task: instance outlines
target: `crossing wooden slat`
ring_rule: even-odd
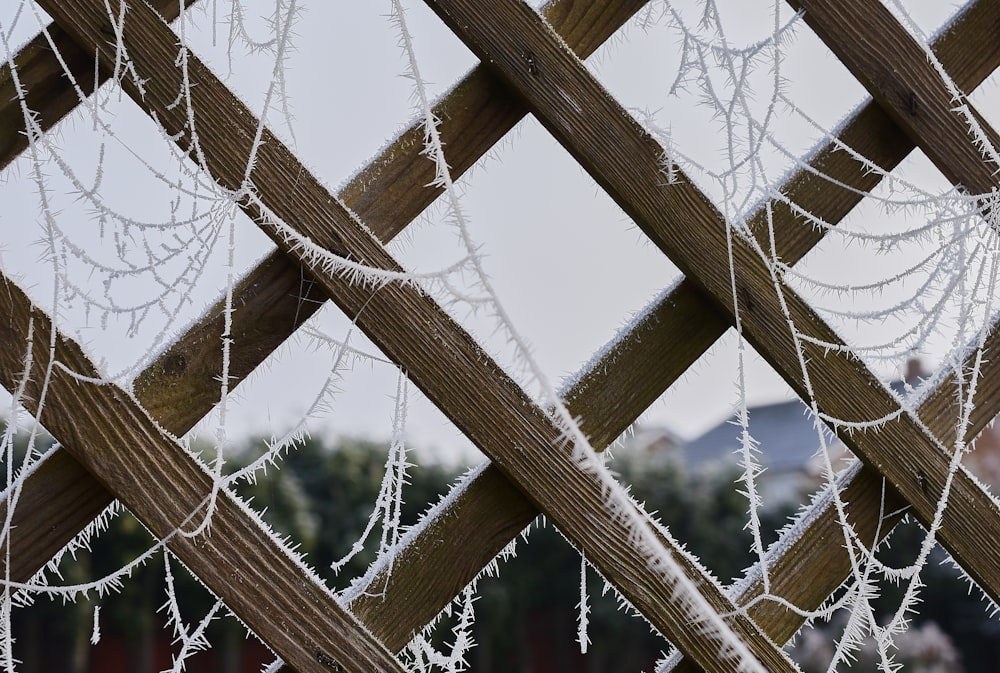
[[[855,122],[848,126],[842,139],[848,146],[862,149],[862,154],[889,168],[909,149],[904,139],[897,140],[898,132],[892,125],[881,119],[877,108],[870,106],[859,114]],[[659,354],[664,356],[675,353],[690,342],[683,339],[656,338],[661,334],[669,333],[672,326],[680,323],[671,323],[667,317],[671,312],[685,314],[683,301],[678,301],[678,295],[684,295],[683,288],[691,284],[685,282],[668,300],[663,302],[638,331],[634,338],[627,339],[625,343],[648,345],[659,344]],[[793,201],[804,204],[809,199],[820,202],[809,209],[828,221],[836,221],[832,213],[846,211],[859,197],[833,189],[816,189],[812,183],[817,179],[806,171],[792,180],[787,190]],[[959,48],[948,49],[948,45],[983,41],[976,38],[976,29],[990,25],[990,21],[983,18],[982,13],[990,11],[988,3],[981,2],[972,6],[971,11],[960,21],[955,30],[945,34],[941,40],[941,60],[950,58],[955,61],[968,54]],[[877,179],[873,176],[857,175],[856,165],[850,160],[844,161],[844,155],[831,148],[821,153],[814,165],[823,172],[832,172],[834,179],[846,181],[856,180],[855,185],[860,189],[865,189]],[[643,383],[643,374],[654,370],[647,364],[655,359],[639,359],[642,364],[633,372],[627,367],[613,365],[623,365],[626,357],[634,350],[630,348],[622,348],[620,352],[614,354],[594,372],[601,374],[607,372],[612,380],[623,380],[628,377],[639,383]],[[979,49],[971,53],[982,58],[961,61],[963,65],[961,73],[968,73],[968,87],[975,86],[993,67],[989,62],[990,49]],[[578,399],[582,402],[588,398],[600,399],[600,387],[585,378],[578,387],[571,391],[571,399]],[[804,233],[807,239],[812,228],[794,227],[783,228],[780,221],[781,208],[779,204],[778,228],[777,232],[780,247],[784,232]],[[607,440],[617,432],[606,427],[598,427],[597,418],[602,415],[594,413],[586,416],[583,420],[599,433],[607,433]],[[430,601],[424,608],[424,612],[435,613],[443,601],[447,600],[457,589],[456,588]],[[696,308],[693,315],[687,315],[681,322],[688,325],[705,324],[705,319],[699,317]],[[501,533],[495,537],[501,547],[519,526],[515,523],[506,527],[512,532],[506,535]],[[628,424],[629,420],[615,418],[613,414],[604,413],[602,418],[613,425],[617,422]],[[451,575],[439,573],[423,573],[423,578],[440,580]],[[476,482],[470,489],[470,501],[479,502],[490,501],[471,497],[473,493],[479,494]],[[461,573],[456,573],[455,587],[460,587],[468,578]],[[629,391],[650,386],[623,385],[617,389]],[[395,602],[390,600],[377,605],[410,605],[410,601]],[[433,526],[427,537],[432,538],[441,531]],[[433,582],[414,582],[415,587],[432,586]],[[488,479],[483,475],[482,481],[500,484],[502,480]],[[591,403],[592,408],[612,408],[598,403]],[[237,347],[247,343],[248,338],[237,339]],[[398,563],[396,577],[400,577],[400,570],[406,563]],[[424,622],[415,619],[410,628],[415,628]],[[530,519],[533,511],[529,504],[525,516]],[[185,376],[171,366],[173,376]],[[650,385],[655,388],[657,374],[653,374]],[[474,573],[478,567],[470,563],[469,572]],[[407,582],[396,582],[391,586],[406,586]],[[381,610],[387,616],[392,612],[391,608]],[[383,621],[388,624],[394,623],[390,616]],[[888,158],[883,163],[878,160],[883,154]],[[399,632],[409,633],[408,628],[400,627]],[[451,119],[451,115],[439,115],[447,121]],[[612,372],[616,371],[624,378],[618,379]],[[496,520],[496,516],[486,519],[487,523]],[[791,236],[789,240],[793,241],[802,236]],[[280,304],[280,294],[273,298]],[[650,400],[658,394],[652,391]],[[503,530],[503,525],[497,525],[496,529]],[[208,389],[214,389],[214,384],[209,384]],[[212,347],[211,352],[218,352],[217,348]],[[955,39],[947,40],[953,33]],[[488,516],[489,508],[483,511]],[[796,196],[795,192],[800,192],[802,196]],[[697,308],[698,300],[692,304]],[[830,208],[828,215],[824,208]],[[453,150],[453,142],[448,147]],[[460,535],[456,539],[466,539]],[[837,206],[838,200],[844,202]],[[477,520],[474,515],[470,520]],[[488,475],[496,471],[490,470]],[[585,402],[581,407],[586,408]]]
[[[163,432],[128,393],[113,385],[81,381],[79,377],[98,378],[99,374],[76,343],[53,333],[48,317],[34,307],[17,286],[0,274],[0,382],[11,392],[22,390],[18,399],[91,474],[114,491],[124,504],[190,568],[268,644],[299,671],[328,672],[327,660],[342,661],[345,669],[357,672],[404,670],[382,644],[342,608],[318,579],[276,542],[259,521],[226,490],[218,491],[210,528],[196,535],[185,535],[198,529],[213,491],[211,475],[176,441]]]
[[[179,48],[167,25],[146,6],[129,4],[122,40],[130,54],[130,64],[143,80],[142,92],[127,78],[121,85],[134,101],[154,115],[182,148],[193,153],[220,185],[244,195],[241,204],[286,254],[295,257],[371,340],[405,369],[410,377],[493,462],[529,496],[653,624],[708,670],[724,671],[733,664],[720,656],[720,640],[738,648],[729,652],[749,663],[756,655],[769,670],[793,670],[787,656],[758,634],[750,621],[738,617],[729,625],[715,615],[712,638],[690,632],[688,625],[693,608],[700,618],[710,619],[712,611],[701,592],[713,592],[713,604],[732,609],[710,578],[700,576],[697,589],[682,579],[675,558],[683,553],[664,548],[633,503],[620,499],[608,506],[611,483],[579,465],[559,426],[524,394],[461,328],[429,297],[410,284],[351,282],[350,274],[328,269],[313,257],[316,245],[334,255],[394,274],[401,270],[378,240],[317,182],[281,142],[266,130],[255,147],[256,119],[191,53],[187,53],[185,78],[175,68]],[[41,3],[74,38],[94,49],[106,64],[113,63],[114,51],[100,36],[109,28],[107,10],[99,0]],[[199,124],[197,153],[189,146],[187,112],[173,103],[183,90]],[[754,654],[744,651],[732,629],[737,629]],[[254,158],[248,184],[243,183],[251,152]]]
[[[790,0],[789,4],[804,11],[804,20],[844,64],[952,183],[972,194],[988,194],[998,186],[997,161],[981,150],[970,129],[970,116],[975,121],[995,152],[1000,152],[1000,135],[985,120],[968,100],[957,100],[919,43],[880,1],[873,0]],[[965,114],[955,108],[960,105],[965,106]],[[965,49],[971,51],[976,47],[970,44]],[[994,32],[1000,27],[993,23]]]
[[[584,391],[581,387],[581,396],[585,397],[589,394],[593,395],[596,389],[595,387],[591,387]],[[968,57],[970,53],[976,54],[980,53],[970,50],[962,54],[963,57]],[[899,143],[900,147],[906,145],[906,143]],[[830,189],[829,192],[834,192],[837,190]],[[985,6],[985,3],[980,3],[980,6]],[[852,143],[851,144],[852,148],[857,146]],[[632,352],[626,350],[625,353]],[[964,84],[959,86],[965,86]],[[890,131],[892,130],[890,126]],[[618,418],[614,420],[619,420]],[[905,154],[905,150],[904,151]]]
[[[804,516],[803,523],[784,537],[794,542],[779,545],[784,551],[769,560],[770,594],[785,599],[802,610],[817,610],[851,573],[851,562],[844,546],[843,529],[832,500],[827,500]],[[907,503],[875,469],[863,465],[860,469],[843,477],[838,484],[849,522],[858,538],[870,545],[885,538],[908,511]],[[955,441],[956,425],[961,403],[959,387],[953,371],[919,404],[917,415],[942,442],[949,445]],[[982,364],[981,383],[973,400],[975,407],[963,439],[970,443],[1000,411],[1000,359],[988,359]],[[748,608],[749,616],[777,643],[784,644],[792,638],[805,621],[799,614],[774,601],[762,600]],[[765,594],[762,578],[758,575],[755,580],[745,585],[734,599],[741,607],[749,604]],[[703,670],[689,659],[678,659],[670,671],[690,672]],[[986,352],[995,352],[1000,346],[1000,330],[993,330],[984,345]],[[973,366],[976,356],[973,352],[963,365],[967,371]]]
[[[25,582],[112,502],[112,495],[66,452],[57,450],[22,487],[20,503],[12,519],[10,577]],[[234,288],[233,304],[241,308],[232,314],[231,333],[233,337],[229,374],[233,389],[327,300],[295,263],[280,252],[273,252]],[[174,435],[185,435],[219,400],[218,376],[222,368],[221,339],[224,329],[224,304],[220,302],[138,376],[133,387],[137,399],[162,426]],[[423,155],[423,129],[415,123],[352,179],[338,196],[385,242],[391,239],[441,192],[431,186],[433,166]],[[475,68],[435,108],[456,176],[469,168],[526,113],[521,103],[485,68]],[[38,112],[44,130],[67,113],[70,102],[80,103],[43,35],[36,36],[17,56],[18,72],[30,106]],[[563,30],[564,39],[586,56],[615,31],[643,4],[640,0],[609,0],[600,4],[575,0],[556,0],[543,9],[552,25]],[[0,167],[13,159],[25,143],[17,144],[25,126],[8,64],[0,72],[0,121],[0,149]],[[75,77],[94,74],[93,56],[80,49],[56,24],[46,28]],[[5,505],[0,504],[0,514],[6,515]],[[166,20],[177,16],[163,13]]]
[[[910,416],[900,412],[899,402],[850,350],[838,350],[841,340],[797,294],[773,276],[762,258],[740,234],[732,235],[732,263],[727,255],[727,226],[708,199],[682,175],[670,186],[662,185],[661,148],[594,79],[528,5],[507,0],[486,6],[466,0],[427,0],[430,5],[484,62],[488,62],[524,97],[534,114],[666,254],[724,310],[732,312],[737,297],[745,337],[804,399],[813,399],[828,417],[860,423],[889,419],[877,428],[837,429],[842,441],[889,480],[913,507],[915,515],[926,525],[933,524],[949,471],[950,454]],[[990,560],[1000,553],[1000,511],[991,496],[964,471],[955,475],[939,536],[952,555],[995,600],[1000,598],[1000,569]]]

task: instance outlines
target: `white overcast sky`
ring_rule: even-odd
[[[533,119],[528,119],[476,170],[461,182],[466,212],[501,300],[553,383],[574,372],[625,323],[678,275],[676,270]],[[415,115],[411,82],[399,75],[406,69],[395,28],[386,18],[389,2],[303,2],[291,56],[286,65],[297,153],[326,184],[335,189]],[[719,165],[723,140],[717,124],[697,102],[697,91],[671,98],[667,93],[679,60],[677,33],[663,25],[628,28],[587,64],[626,107],[654,111],[659,125],[671,127],[677,147],[703,163]],[[230,435],[283,432],[305,409],[330,366],[330,354],[299,341],[284,348],[245,384],[230,412]],[[730,335],[648,411],[643,421],[691,438],[729,415],[737,399],[734,340]],[[22,158],[1,180],[0,263],[44,306],[51,306],[52,267],[41,259],[39,205],[29,163]],[[823,126],[832,127],[865,97],[864,91],[803,24],[797,31],[785,63],[790,95]],[[396,373],[389,365],[365,362],[346,375],[328,417],[312,427],[335,434],[386,437],[390,433]],[[258,112],[273,68],[270,56],[251,56],[237,45],[231,74],[223,25],[212,45],[210,0],[189,13],[188,42]],[[420,66],[435,95],[442,94],[477,61],[421,2],[405,2]],[[104,195],[114,209],[155,221],[165,220],[171,197],[119,147],[107,147]],[[154,317],[136,338],[124,337],[125,326],[113,320],[102,330],[99,320],[68,309],[60,320],[112,372],[128,367],[142,357],[161,324]],[[460,256],[455,233],[440,222],[440,208],[390,247],[408,269],[433,270]],[[473,456],[465,439],[411,386],[407,430],[413,444],[446,456]],[[128,99],[105,87],[102,102],[119,138],[147,160],[166,156],[154,127]],[[772,1],[733,0],[720,3],[730,44],[749,44],[771,34]],[[93,180],[99,137],[80,111],[58,128],[61,156],[86,180]],[[49,166],[50,186],[60,208],[59,225],[87,248],[102,250],[92,217],[69,195],[71,187]],[[810,270],[842,282],[886,264],[829,242],[809,258]],[[179,330],[218,297],[225,282],[225,246],[220,247],[172,331]],[[757,360],[751,365],[748,394],[752,403],[772,402],[789,394],[783,383]],[[270,249],[270,243],[246,220],[238,222],[238,264],[244,269]],[[489,345],[500,362],[510,362],[511,351],[488,319],[471,318],[460,310],[455,315]],[[924,31],[933,32],[955,9],[949,2],[906,2]],[[905,175],[939,190],[945,184],[918,153],[902,167]],[[818,137],[790,120],[784,141],[803,154]],[[38,31],[36,18],[25,8],[11,36],[17,45]],[[317,323],[336,336],[344,334],[345,322],[331,305]],[[852,221],[884,226],[878,209],[861,207]],[[988,97],[996,91],[989,82],[976,100],[989,117]],[[247,2],[252,16],[270,12],[271,2]],[[272,113],[272,129],[287,138],[287,127]],[[898,364],[882,363],[879,374],[894,377]],[[13,9],[8,2],[0,17],[9,30]],[[936,363],[947,344],[927,353],[929,365]],[[857,338],[878,338],[876,329],[861,329]],[[351,343],[370,349],[356,333]],[[774,179],[787,168],[775,162]]]

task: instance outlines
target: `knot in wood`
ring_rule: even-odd
[[[752,291],[744,285],[741,284],[737,286],[736,297],[738,310],[747,313],[752,313],[756,306],[756,299]]]
[[[341,671],[342,669],[341,665],[334,659],[321,650],[317,649],[315,655],[317,662],[334,671]]]
[[[174,353],[166,356],[162,363],[162,370],[164,375],[175,378],[180,376],[186,371],[187,363],[186,357],[180,353]]]
[[[529,75],[538,76],[539,74],[539,70],[535,56],[532,51],[526,50],[521,53],[521,57],[527,67]]]

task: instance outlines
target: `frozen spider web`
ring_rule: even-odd
[[[185,150],[157,120],[137,122],[123,83],[143,93],[147,86],[123,40],[130,14],[108,7],[109,41],[116,46],[110,81],[87,96],[91,83],[70,78],[79,106],[70,119],[48,132],[24,91],[15,58],[21,41],[49,28],[42,6],[26,0],[3,10],[0,35],[25,127],[26,149],[5,171],[5,187],[33,225],[0,248],[2,270],[63,333],[81,343],[97,367],[93,372],[69,371],[81,386],[119,386],[139,401],[144,373],[185,336],[213,301],[221,318],[211,415],[197,430],[170,439],[209,479],[211,490],[179,528],[141,543],[115,568],[96,577],[65,571],[107,535],[124,510],[114,503],[43,568],[25,581],[12,578],[12,521],[23,486],[55,453],[39,423],[47,398],[28,399],[33,352],[25,346],[21,379],[13,378],[2,447],[6,465],[5,577],[0,650],[6,670],[20,670],[14,626],[20,610],[44,600],[91,613],[88,643],[101,643],[104,600],[125,593],[145,568],[156,567],[166,589],[157,611],[173,642],[171,670],[184,671],[198,652],[213,647],[206,633],[229,609],[216,597],[197,607],[181,605],[177,586],[189,573],[170,550],[178,540],[211,536],[218,508],[233,500],[333,598],[348,607],[385,589],[408,545],[453,508],[484,468],[475,468],[412,527],[403,526],[401,514],[417,452],[410,446],[415,390],[408,373],[367,340],[356,321],[317,313],[252,376],[247,387],[278,373],[298,349],[316,353],[292,418],[275,423],[261,451],[237,456],[244,406],[238,351],[242,279],[273,250],[244,209],[302,264],[301,311],[313,311],[312,277],[335,277],[376,293],[414,286],[466,326],[562,432],[560,446],[603,490],[606,510],[626,526],[635,549],[671,589],[685,613],[735,669],[764,670],[750,652],[663,546],[685,544],[634,500],[592,440],[567,401],[675,288],[667,286],[576,374],[563,381],[533,342],[546,339],[524,306],[535,300],[537,313],[572,300],[541,287],[510,294],[508,276],[526,273],[503,254],[518,247],[486,231],[475,189],[498,169],[489,158],[467,177],[454,171],[435,106],[441,92],[427,72],[453,74],[435,61],[432,16],[401,0],[371,9],[364,25],[380,25],[377,44],[395,45],[390,67],[345,58],[328,66],[333,73],[363,65],[392,83],[397,100],[383,106],[423,135],[421,159],[433,168],[427,188],[437,195],[410,237],[390,248],[406,262],[398,269],[381,268],[312,240],[261,196],[254,174],[269,132],[309,159],[320,176],[364,176],[364,153],[342,167],[326,158],[295,118],[309,107],[351,107],[350,101],[296,98],[305,87],[296,78],[311,12],[332,11],[292,0],[259,5],[214,0],[198,3],[175,22],[181,83],[173,106],[188,110]],[[691,553],[684,559],[735,600],[746,585],[762,586],[751,604],[778,603],[808,622],[835,624],[829,671],[848,665],[870,641],[879,671],[896,671],[898,643],[919,613],[924,571],[934,555],[952,484],[972,446],[966,441],[994,320],[997,273],[995,195],[969,194],[913,171],[886,171],[853,146],[835,146],[881,182],[859,205],[865,216],[829,222],[781,190],[793,174],[807,171],[839,188],[851,189],[809,164],[819,149],[837,143],[844,121],[810,105],[796,87],[794,64],[805,32],[801,16],[780,3],[692,2],[650,2],[590,65],[601,77],[622,52],[647,43],[659,44],[658,78],[633,97],[630,81],[619,85],[632,115],[663,148],[662,189],[689,178],[710,196],[727,228],[736,345],[726,379],[735,395],[741,474],[734,488],[744,495],[754,563],[743,582],[723,588]],[[812,396],[806,334],[787,314],[822,468],[814,496],[772,546],[760,518],[768,500],[764,479],[768,447],[754,436],[750,344],[743,337],[747,298],[739,295],[733,249],[746,243],[765,264],[778,297],[796,291],[844,335],[851,351],[882,377],[913,354],[935,353],[937,374],[899,400],[899,412],[860,420],[831,417]],[[384,476],[360,536],[329,569],[341,572],[366,551],[377,559],[341,593],[316,576],[291,539],[280,538],[237,490],[272,479],[310,436],[342,423],[354,395],[366,400],[362,372],[379,382],[387,449]],[[950,372],[957,378],[959,396],[946,483],[914,558],[905,566],[888,566],[873,543],[856,534],[842,493],[860,469],[856,462],[842,471],[838,444],[826,428],[845,434],[876,429],[902,415],[917,417],[919,405]],[[242,95],[258,121],[240,183],[225,188],[209,176],[213,162],[198,138],[204,123],[191,106],[197,56],[205,52],[222,78]],[[808,608],[778,594],[772,568],[824,508],[836,513],[851,572],[825,605]],[[512,542],[401,653],[407,669],[459,671],[470,667],[478,591],[515,552]],[[772,213],[779,208],[794,212],[801,227],[825,232],[824,247],[798,266],[778,254]],[[602,574],[583,553],[576,643],[587,653],[594,596],[588,596],[588,573]],[[986,163],[997,163],[997,154],[957,85],[940,69]],[[936,63],[930,44],[936,36],[894,1],[891,10]],[[887,621],[879,621],[873,605],[885,583],[905,587]],[[552,251],[543,264],[560,275],[573,262]],[[628,598],[608,582],[626,618],[636,612]],[[598,271],[614,277],[628,275],[609,256]],[[501,164],[518,149],[516,139],[496,151]],[[836,271],[823,267],[822,254],[840,255]],[[341,121],[326,132],[350,135],[350,122]],[[681,656],[674,652],[658,666],[668,671]],[[362,232],[368,222],[342,203]],[[434,254],[418,255],[423,241],[435,242]],[[840,274],[844,264],[864,273]],[[609,320],[623,319],[615,306]]]

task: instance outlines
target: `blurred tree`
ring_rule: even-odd
[[[580,575],[580,557],[553,527],[534,524],[527,542],[519,541],[517,556],[501,565],[501,577],[481,580],[474,637],[478,644],[469,657],[477,673],[500,671],[647,671],[668,645],[639,618],[626,618],[596,572],[587,570],[591,641],[586,658],[580,655],[576,639]],[[292,449],[277,468],[236,487],[278,532],[290,537],[330,586],[340,588],[365,571],[377,552],[379,530],[337,576],[330,566],[350,550],[368,522],[384,474],[388,448],[381,443],[346,438],[331,444],[312,438]],[[100,604],[103,634],[129,642],[129,673],[153,672],[154,644],[163,641],[165,589],[162,555],[157,554],[125,581],[119,593],[65,607],[42,596],[30,607],[17,609],[14,617],[15,653],[23,662],[21,673],[57,671],[86,672],[94,603]],[[636,497],[724,582],[737,578],[752,561],[751,534],[745,529],[747,504],[733,485],[739,474],[721,469],[690,473],[674,461],[646,455],[625,455],[612,464]],[[953,569],[939,563],[944,553],[937,551],[922,575],[926,584],[914,634],[935,635],[914,642],[941,641],[946,633],[965,655],[966,672],[987,671],[1000,656],[998,627],[976,596],[969,597]],[[113,520],[108,531],[94,540],[91,551],[66,559],[59,569],[68,583],[101,577],[122,567],[153,544],[152,537],[126,512]],[[192,657],[186,671],[236,673],[247,670],[245,630],[231,617],[214,621],[207,632],[217,658]],[[456,474],[437,465],[410,468],[401,515],[403,526],[410,525],[448,489]],[[171,564],[183,620],[197,623],[211,608],[215,599],[177,564]],[[923,533],[913,522],[897,529],[880,558],[898,567],[911,562]],[[262,442],[251,442],[231,456],[227,469],[237,470],[261,453]],[[766,545],[791,511],[762,512]],[[888,585],[874,607],[884,614],[895,608],[900,589]],[[913,649],[916,662],[929,661],[934,652]],[[818,639],[806,634],[800,642],[829,643],[829,633]],[[932,621],[940,625],[943,634],[928,625]]]

